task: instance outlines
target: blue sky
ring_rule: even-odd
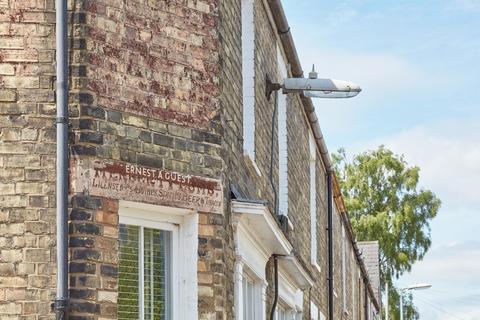
[[[480,226],[480,94],[480,0],[413,0],[399,1],[365,0],[337,1],[309,0],[282,0],[304,70],[308,72],[314,62],[319,76],[356,82],[362,86],[363,92],[355,98],[344,100],[316,100],[315,105],[330,151],[344,146],[350,154],[373,148],[383,144],[398,153],[404,154],[408,162],[421,167],[421,187],[432,190],[441,198],[443,205],[438,216],[432,223],[432,246],[425,259],[414,266],[412,272],[398,280],[399,286],[419,282],[428,282],[434,285],[431,289],[414,293],[414,300],[419,309],[422,319],[435,320],[464,319],[469,320],[480,319],[480,241],[479,236]]]

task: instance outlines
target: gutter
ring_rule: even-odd
[[[370,294],[371,300],[374,304],[376,308],[380,311],[380,304],[376,297],[375,292],[371,284],[372,283],[369,277],[364,261],[361,257],[361,252],[358,247],[357,243],[352,226],[348,217],[348,212],[346,211],[343,199],[339,185],[335,175],[333,182],[334,192],[334,198],[338,208],[340,209],[341,218],[346,228],[347,234],[351,242],[354,249],[356,259],[359,265],[365,280],[366,288]]]
[[[268,4],[273,16],[273,19],[277,28],[277,31],[283,46],[291,71],[293,77],[303,77],[303,71],[298,56],[290,29],[282,6],[280,0],[268,0]],[[315,109],[311,98],[306,97],[301,93],[300,98],[311,127],[320,153],[327,172],[333,172],[333,167],[328,150],[326,146],[323,134],[320,127],[318,119],[315,113]]]
[[[327,173],[327,178],[331,176],[331,186],[333,189],[333,197],[345,224],[351,242],[355,251],[355,256],[359,264],[365,280],[374,305],[380,310],[380,305],[375,296],[363,260],[360,256],[361,254],[356,243],[355,237],[345,207],[342,196],[323,134],[320,127],[318,118],[316,114],[312,99],[300,94],[300,99],[304,108],[305,113],[309,122],[320,154]],[[291,71],[293,77],[303,77],[303,71],[298,56],[288,22],[280,0],[268,0],[268,4],[272,14],[274,22],[289,64]],[[328,205],[329,215],[333,215],[333,204]],[[329,260],[329,267],[334,262]],[[330,320],[334,319],[332,314]],[[333,281],[331,284],[333,291]],[[333,298],[328,299],[333,301]]]
[[[56,78],[57,82],[56,89],[56,139],[57,143],[56,148],[56,221],[57,267],[56,296],[54,304],[54,310],[56,314],[56,319],[61,320],[66,320],[68,317],[68,303],[69,299],[68,286],[68,62],[67,5],[67,0],[56,0]]]

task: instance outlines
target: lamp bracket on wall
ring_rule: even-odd
[[[270,78],[267,73],[266,78],[266,84],[265,93],[268,100],[270,101],[270,98],[273,91],[277,91],[281,89],[282,88],[281,84],[277,83],[273,83],[270,79]]]

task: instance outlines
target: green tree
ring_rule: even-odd
[[[351,222],[358,240],[379,240],[380,256],[381,280],[382,284],[389,283],[390,291],[389,297],[390,313],[393,319],[399,319],[399,291],[392,285],[392,280],[396,279],[406,271],[410,271],[413,264],[424,257],[431,244],[430,223],[439,210],[441,203],[434,193],[428,190],[419,189],[418,185],[420,169],[416,166],[409,166],[404,157],[395,154],[381,145],[378,149],[361,153],[349,160],[346,155],[345,150],[341,149],[332,156]],[[411,297],[407,295],[404,300],[404,315],[406,320],[418,319],[418,314],[411,301]]]

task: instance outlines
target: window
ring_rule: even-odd
[[[324,313],[320,311],[320,320],[326,320],[326,318],[324,314],[322,314]]]
[[[342,243],[341,254],[342,254],[341,258],[342,278],[342,299],[343,311],[347,311],[347,281],[346,277],[347,273],[346,267],[347,269],[346,260],[346,248],[347,242],[346,244],[345,229],[343,225],[342,226]]]
[[[254,24],[254,4],[253,0],[242,0],[241,5],[241,16],[242,34],[241,38],[242,54],[242,76],[243,98],[243,142],[244,154],[250,157],[253,162],[255,161],[255,90],[254,75],[255,71],[254,64],[255,57],[254,56],[255,41]]]
[[[310,302],[310,319],[313,320],[319,320],[319,311],[317,305],[312,302]]]
[[[309,137],[309,141],[310,157],[309,161],[310,179],[310,217],[311,227],[310,231],[311,237],[311,263],[318,266],[317,261],[317,211],[316,198],[317,194],[316,177],[316,147],[315,140],[312,134],[310,132]]]
[[[118,266],[119,270],[118,289],[118,319],[161,320],[194,320],[198,319],[197,253],[198,249],[198,215],[191,210],[151,205],[125,201],[120,201],[119,216],[119,259]]]
[[[277,308],[277,315],[276,319],[279,320],[290,320],[292,319],[288,318],[288,314],[286,308],[284,306],[280,305],[278,305]]]
[[[354,253],[352,250],[351,259],[352,266],[351,269],[351,294],[352,314],[352,320],[356,320],[357,318],[357,314],[356,305],[355,300],[356,302],[355,294],[356,290],[355,289],[355,268],[356,265]]]
[[[358,274],[358,288],[357,294],[358,292],[357,298],[357,302],[358,318],[360,319],[362,318],[361,313],[362,308],[361,310],[362,291],[362,284],[360,275],[360,271]]]
[[[274,254],[281,256],[289,256],[293,248],[276,222],[273,216],[266,205],[257,203],[232,200],[231,205],[233,218],[235,249],[234,283],[235,319],[244,320],[263,320],[267,312],[267,279],[266,266],[270,258]],[[288,258],[278,258],[279,275],[279,307],[286,311],[287,319],[292,320],[293,309],[298,313],[294,316],[300,316],[303,309],[303,295],[302,290],[312,286],[314,282],[300,263],[293,255]],[[278,309],[276,314],[280,316]]]
[[[173,243],[176,242],[177,231],[173,225],[165,225],[163,229],[148,228],[140,225],[119,224],[119,250],[118,319],[165,320],[172,319],[172,284],[173,280],[172,271],[173,266],[172,253]]]
[[[278,92],[275,93],[278,94],[278,136],[279,158],[279,212],[284,215],[288,215],[288,156],[287,133],[287,96]],[[277,59],[281,78],[287,78],[287,73],[286,64],[282,56],[280,47],[277,44]]]
[[[243,304],[244,320],[256,320],[256,315],[258,304],[256,297],[257,296],[256,291],[256,287],[254,282],[251,278],[244,274],[243,283]]]

